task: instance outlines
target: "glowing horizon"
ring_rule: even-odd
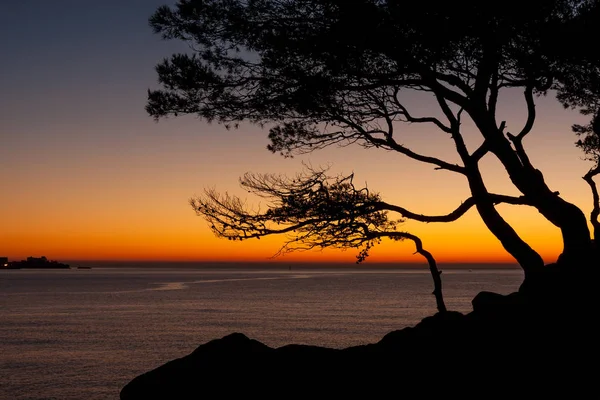
[[[294,174],[302,169],[302,162],[331,166],[332,173],[355,173],[355,182],[367,182],[371,190],[380,192],[385,200],[422,214],[448,214],[470,195],[464,178],[405,158],[399,154],[355,147],[327,149],[289,160],[267,152],[267,131],[244,123],[238,131],[228,131],[220,125],[210,125],[189,115],[156,123],[145,113],[146,89],[156,83],[155,64],[164,57],[182,49],[183,45],[161,42],[147,26],[147,17],[165,1],[153,0],[141,5],[120,5],[117,23],[114,8],[105,4],[73,5],[66,11],[45,3],[32,10],[21,4],[8,5],[2,26],[5,36],[19,39],[1,44],[5,54],[11,54],[0,82],[0,106],[6,116],[0,119],[0,179],[3,189],[0,210],[0,255],[14,260],[43,255],[56,260],[234,261],[277,262],[334,262],[353,263],[358,250],[330,250],[287,254],[274,260],[269,258],[282,246],[282,238],[272,237],[244,242],[232,242],[214,237],[202,219],[196,216],[187,201],[208,186],[243,196],[236,182],[246,171]],[[549,186],[589,215],[592,206],[589,188],[581,178],[592,165],[582,160],[570,125],[588,121],[573,110],[564,110],[551,95],[537,100],[538,120],[523,142],[534,165],[542,171]],[[460,221],[444,224],[425,224],[407,220],[399,229],[418,235],[439,263],[514,263],[472,208]],[[562,248],[559,231],[532,208],[500,205],[498,210],[547,263],[555,261]],[[457,162],[457,155],[446,135],[429,126],[402,126],[405,144],[417,151]],[[424,263],[410,242],[399,243],[385,240],[373,249],[365,264],[383,262]],[[480,165],[490,192],[519,196],[500,164],[489,154]],[[501,93],[498,116],[507,122],[509,130],[516,130],[524,123],[525,109],[521,93]],[[476,133],[469,131],[464,136],[471,150],[481,141]],[[428,103],[415,97],[417,111],[427,114]],[[19,23],[25,15],[32,22],[26,26]]]

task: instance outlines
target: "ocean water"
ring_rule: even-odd
[[[423,318],[436,312],[431,279],[427,270],[354,270],[196,269],[159,269],[96,268],[89,270],[0,270],[0,396],[1,400],[82,399],[118,399],[120,389],[136,376],[168,361],[188,354],[201,344],[234,332],[241,332],[272,347],[293,343],[317,345],[338,348],[377,342],[388,332],[416,324]],[[516,291],[523,278],[520,270],[476,270],[445,270],[443,276],[444,294],[448,309],[469,312],[474,295],[483,290],[505,293]]]

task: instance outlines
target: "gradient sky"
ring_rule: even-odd
[[[147,19],[164,0],[118,0],[92,1],[70,0],[21,0],[0,3],[0,52],[2,56],[0,84],[0,255],[15,259],[41,255],[60,260],[267,260],[282,245],[282,237],[235,243],[213,237],[204,220],[196,216],[187,201],[207,186],[243,195],[236,182],[245,171],[293,174],[302,168],[302,161],[318,165],[331,164],[331,172],[355,172],[355,182],[368,182],[369,189],[381,192],[385,200],[424,214],[449,213],[470,195],[464,178],[381,150],[367,150],[357,147],[331,149],[288,160],[267,151],[267,131],[246,124],[236,131],[226,131],[221,125],[209,125],[190,115],[156,123],[144,111],[147,88],[156,86],[155,64],[171,53],[187,49],[180,43],[161,41],[148,26]],[[551,96],[538,100],[538,120],[533,131],[524,142],[535,165],[544,172],[548,185],[588,213],[591,209],[591,195],[582,177],[591,165],[582,160],[569,126],[586,120],[574,111],[564,110]],[[459,221],[448,224],[425,224],[409,221],[400,228],[420,236],[426,246],[440,262],[509,262],[513,261],[484,226],[475,210],[471,210]],[[532,209],[500,205],[499,210],[516,229],[550,263],[561,250],[559,231]],[[405,126],[403,142],[418,151],[457,161],[450,138],[430,126]],[[374,249],[368,262],[424,262],[409,243],[387,242]],[[499,107],[509,129],[517,132],[524,120],[524,105],[519,93],[504,93]],[[484,176],[491,192],[517,195],[497,161],[488,156],[483,161]],[[278,261],[355,261],[355,250],[297,253],[286,255]],[[428,114],[428,100],[416,96],[410,100],[415,114]],[[478,142],[476,134],[468,134],[467,141],[474,147]]]

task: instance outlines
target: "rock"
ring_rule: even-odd
[[[256,366],[251,365],[251,361],[272,353],[273,349],[240,333],[233,333],[220,339],[213,340],[200,346],[189,355],[169,362],[153,370],[138,376],[121,390],[121,399],[179,399],[190,398],[187,394],[193,394],[207,385],[206,377],[212,377],[207,383],[211,385],[222,384],[223,395],[236,386],[223,377],[231,377],[237,374],[243,376]]]
[[[416,326],[389,333],[377,343],[338,350],[315,346],[293,345],[271,348],[238,332],[203,344],[190,354],[137,377],[121,390],[121,400],[226,398],[235,397],[285,398],[358,397],[378,398],[391,394],[417,396],[449,395],[486,397],[503,393],[511,396],[536,395],[559,395],[561,390],[568,390],[569,398],[590,389],[595,390],[595,368],[599,354],[597,340],[599,331],[595,323],[597,312],[595,294],[586,296],[585,301],[571,292],[546,291],[534,297],[531,291],[514,293],[506,296],[483,291],[472,300],[474,311],[466,315],[456,312],[439,313],[424,319]],[[552,276],[547,279],[557,282],[555,269],[550,269]]]

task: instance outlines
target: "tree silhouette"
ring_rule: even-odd
[[[600,214],[600,198],[597,187],[593,178],[600,173],[600,113],[597,113],[589,125],[584,126],[578,125],[573,125],[573,129],[581,138],[575,143],[584,153],[587,160],[594,162],[594,166],[585,174],[583,178],[589,185],[591,189],[593,206],[590,216],[590,221],[594,229],[594,239],[597,252],[598,250],[598,240],[600,233],[600,223],[598,219]]]
[[[597,110],[600,75],[600,51],[596,47],[583,51],[572,44],[593,35],[600,17],[600,2],[596,0],[531,0],[526,7],[513,0],[496,4],[471,0],[448,2],[407,2],[396,0],[253,0],[180,0],[174,8],[163,6],[149,20],[154,31],[166,39],[184,40],[190,44],[189,54],[176,54],[156,66],[161,89],[148,91],[147,112],[157,119],[188,113],[235,128],[241,120],[269,126],[270,150],[286,156],[318,150],[331,145],[358,145],[398,152],[408,157],[463,176],[473,196],[445,218],[421,216],[415,219],[448,222],[463,214],[462,209],[474,206],[490,231],[525,270],[525,283],[538,280],[545,267],[541,256],[526,243],[495,209],[499,201],[535,207],[545,218],[560,229],[564,247],[557,264],[579,272],[591,270],[597,261],[586,217],[577,206],[565,200],[547,185],[541,172],[531,163],[523,141],[531,133],[536,117],[535,98],[552,92],[563,105],[590,114]],[[428,124],[448,134],[461,161],[460,165],[413,151],[401,142],[401,123]],[[522,196],[515,198],[489,193],[478,164],[485,157],[496,157]],[[526,104],[527,118],[521,129],[508,132],[506,122],[497,120],[497,105],[501,94],[520,90]],[[196,204],[200,212],[210,218],[226,212],[233,200],[208,192],[208,202]],[[436,115],[419,116],[411,102],[413,92],[426,93],[439,111]],[[481,136],[480,146],[470,149],[464,141],[462,123],[464,117],[473,122]],[[392,227],[388,219],[378,220],[381,214],[360,215],[385,233]],[[268,191],[277,189],[277,180],[247,177],[245,182],[259,184]],[[408,218],[419,215],[391,205],[387,209]],[[592,136],[581,128],[583,149]],[[223,210],[201,208],[221,203]],[[360,239],[372,244],[369,234]]]
[[[385,238],[396,240],[413,240],[417,252],[427,260],[434,283],[434,294],[439,313],[447,310],[443,299],[441,274],[431,253],[424,249],[421,239],[411,233],[395,231],[401,220],[389,220],[388,215],[389,205],[383,202],[378,194],[370,192],[366,187],[357,189],[353,181],[353,175],[332,177],[326,175],[327,170],[307,168],[305,172],[292,179],[280,175],[247,173],[239,182],[243,188],[268,200],[270,205],[266,211],[249,209],[238,196],[222,195],[211,189],[206,189],[204,195],[190,200],[192,207],[209,222],[211,229],[217,236],[233,240],[242,240],[276,234],[288,234],[285,243],[276,255],[292,251],[302,251],[317,248],[361,248],[357,258],[357,264],[368,258],[370,248]]]

